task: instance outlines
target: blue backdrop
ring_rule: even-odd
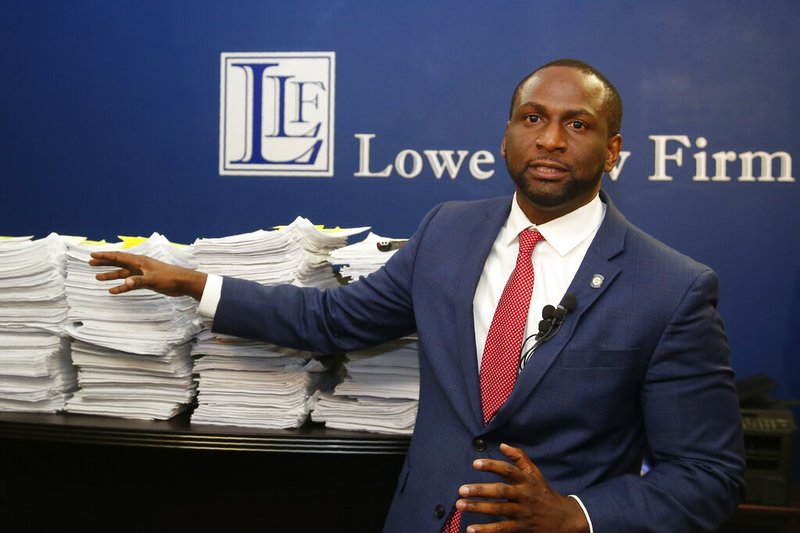
[[[722,284],[721,306],[740,378],[764,371],[779,380],[781,397],[800,397],[800,333],[792,325],[800,320],[800,288],[796,213],[800,191],[791,161],[798,153],[800,111],[797,103],[800,7],[796,1],[578,1],[542,0],[486,2],[243,1],[34,1],[0,5],[0,148],[3,191],[0,203],[0,234],[43,236],[52,231],[98,238],[159,232],[179,243],[290,222],[298,214],[327,225],[370,225],[381,235],[409,236],[424,213],[439,201],[497,196],[513,190],[498,152],[512,89],[522,76],[547,60],[574,56],[595,65],[617,85],[625,102],[624,150],[630,154],[614,180],[606,176],[605,188],[631,221],[673,246],[718,270]],[[220,175],[221,54],[237,52],[334,52],[335,82],[307,87],[306,99],[332,97],[335,84],[333,136],[332,177]],[[425,154],[426,150],[468,151],[454,179],[446,172],[438,179]],[[358,177],[368,137],[371,174],[390,166],[388,177]],[[468,169],[469,157],[487,150],[478,169],[492,177],[478,180]],[[771,168],[760,169],[758,151],[770,156]],[[301,104],[309,112],[320,108],[316,102]],[[748,157],[756,159],[749,174],[746,169]],[[400,153],[401,169],[392,168]]]

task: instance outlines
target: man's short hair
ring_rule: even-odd
[[[611,82],[599,71],[590,65],[582,61],[574,59],[565,58],[555,60],[543,65],[523,78],[516,87],[512,96],[509,117],[513,114],[515,103],[519,98],[523,85],[533,76],[545,68],[559,66],[574,68],[585,74],[593,76],[600,81],[606,90],[605,101],[608,111],[608,127],[609,137],[618,134],[620,131],[623,113],[622,100],[617,90]]]

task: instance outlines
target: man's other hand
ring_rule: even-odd
[[[478,458],[472,465],[476,470],[494,473],[504,478],[502,482],[492,483],[466,484],[459,488],[459,493],[462,498],[456,502],[456,507],[464,512],[501,516],[502,521],[481,525],[475,524],[467,527],[467,533],[548,531],[546,532],[589,532],[589,525],[580,504],[573,498],[561,495],[550,487],[540,471],[522,450],[502,443],[499,450],[512,462]]]
[[[149,289],[168,296],[181,296],[188,295],[200,301],[206,282],[206,274],[189,269],[165,263],[149,257],[122,252],[104,252],[98,251],[90,253],[92,258],[88,263],[92,266],[109,266],[118,267],[118,270],[96,274],[96,279],[100,281],[117,280],[125,280],[122,284],[114,286],[109,289],[110,294],[118,294],[138,289]]]

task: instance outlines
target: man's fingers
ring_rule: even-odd
[[[112,294],[119,294],[133,290],[144,288],[148,288],[144,276],[138,273],[135,274],[125,269],[96,274],[95,278],[100,281],[124,280],[124,283],[110,288],[107,291]]]
[[[513,516],[518,505],[514,503],[491,501],[461,499],[456,501],[456,508],[464,512],[497,516]]]
[[[539,470],[527,455],[520,448],[516,448],[503,443],[500,446],[500,451],[513,462],[521,470],[529,474],[536,475],[540,474]]]
[[[477,497],[503,499],[509,499],[513,498],[511,485],[504,483],[480,483],[476,484],[470,484],[464,485],[459,488],[459,495],[463,497],[468,497],[472,498]]]
[[[108,289],[108,292],[115,295],[130,291],[124,284],[121,285],[112,287]]]
[[[486,459],[478,459],[473,462],[473,467],[479,471],[492,473],[502,477],[505,482],[464,484],[459,489],[460,498],[456,503],[456,507],[465,512],[501,517],[504,521],[489,523],[482,525],[468,525],[467,533],[498,533],[502,531],[557,531],[588,530],[588,524],[579,504],[551,489],[540,471],[523,450],[502,443],[499,448],[506,458],[502,460]]]
[[[466,528],[467,533],[495,533],[509,531],[515,531],[518,526],[516,522],[510,521],[502,521],[488,524],[478,524],[470,525]]]
[[[114,266],[129,270],[141,270],[141,256],[124,252],[108,252],[96,251],[90,253],[91,258],[88,263],[92,266]]]
[[[514,483],[518,483],[525,480],[525,473],[515,465],[506,461],[487,459],[478,459],[473,462],[473,466],[476,470],[493,473],[503,477],[509,482]]]
[[[127,292],[138,289],[147,288],[147,286],[143,277],[144,276],[132,276],[125,278],[124,283],[113,287],[109,288],[108,292],[112,294],[119,294]]]
[[[98,273],[94,277],[99,281],[125,280],[124,284],[112,287],[108,290],[110,294],[118,294],[141,288],[147,287],[142,278],[144,263],[147,260],[141,256],[124,252],[110,252],[96,251],[90,254],[91,258],[88,263],[92,266],[108,266],[119,267],[118,270]]]
[[[127,278],[133,274],[128,269],[119,269],[119,270],[107,272],[104,272],[96,274],[95,278],[100,281],[107,281]]]
[[[95,266],[115,266],[119,269],[96,274],[96,279],[100,281],[124,280],[124,283],[108,289],[111,294],[118,294],[138,289],[148,289],[169,296],[191,296],[197,300],[201,300],[207,275],[194,270],[166,263],[144,255],[137,255],[124,252],[92,252],[89,264]]]
[[[122,257],[121,252],[112,252],[94,251],[90,253],[90,264],[97,266],[103,266],[116,264],[121,262]],[[130,255],[129,253],[124,255]]]

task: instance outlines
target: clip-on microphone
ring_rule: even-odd
[[[570,293],[564,296],[556,308],[548,304],[543,308],[542,313],[543,318],[539,323],[538,332],[525,338],[521,347],[519,359],[518,372],[522,370],[532,356],[534,351],[542,344],[556,335],[560,329],[564,319],[568,312],[574,310],[577,304],[575,296]],[[523,352],[524,346],[531,337],[534,337],[536,342],[528,351]]]

